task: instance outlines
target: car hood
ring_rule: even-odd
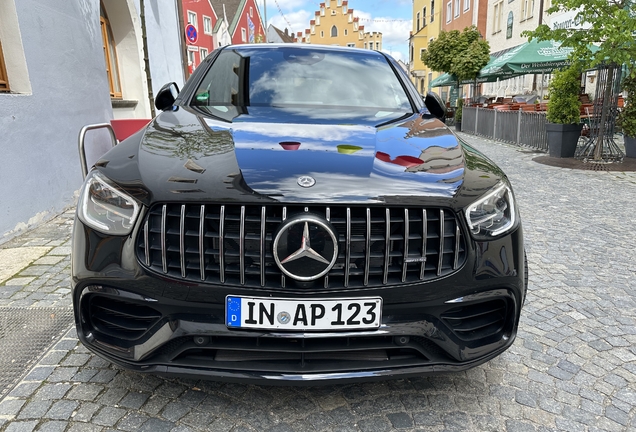
[[[146,204],[157,202],[254,202],[378,204],[463,206],[495,185],[504,176],[497,167],[476,151],[466,146],[440,121],[428,115],[387,112],[372,112],[354,115],[349,112],[325,109],[309,110],[249,107],[249,113],[219,107],[194,111],[182,108],[160,114],[145,130],[119,145],[96,164],[103,173]],[[300,177],[311,177],[309,184],[301,185]],[[463,186],[470,180],[470,188]]]

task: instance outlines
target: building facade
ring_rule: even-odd
[[[409,70],[412,81],[415,85],[420,93],[424,95],[429,89],[430,82],[439,76],[441,73],[433,71],[424,64],[421,59],[421,54],[428,48],[428,44],[438,37],[441,29],[442,16],[441,9],[441,0],[413,0],[413,28],[410,35],[409,42]]]
[[[229,44],[229,34],[227,31],[227,26],[222,26],[223,15],[222,10],[219,16],[208,1],[192,0],[181,0],[182,6],[182,17],[185,26],[192,25],[196,31],[196,39],[186,34],[185,39],[188,68],[188,72],[192,73],[195,68],[203,61],[205,57],[217,47]],[[224,39],[224,33],[228,34]]]
[[[0,127],[2,133],[0,167],[0,202],[4,203],[0,223],[0,243],[28,228],[52,217],[74,203],[77,192],[83,183],[77,146],[78,133],[84,125],[107,122],[114,118],[151,118],[149,89],[154,95],[165,82],[176,81],[180,87],[184,81],[184,66],[182,61],[177,3],[145,1],[145,22],[149,70],[147,75],[145,65],[139,0],[76,0],[69,2],[2,0],[0,6]],[[87,136],[87,158],[90,165],[111,147],[108,133],[96,131]]]
[[[210,3],[217,16],[223,16],[224,20],[227,24],[227,30],[232,44],[261,43],[265,42],[266,29],[257,4],[255,0],[206,0]]]
[[[482,37],[486,38],[488,7],[488,0],[445,0],[443,12],[442,30],[447,31],[455,30],[462,31],[467,27],[476,26]]]
[[[498,55],[502,52],[524,43],[529,40],[521,35],[523,31],[536,29],[542,23],[546,22],[547,14],[543,11],[542,17],[540,13],[540,7],[543,1],[525,0],[488,0],[488,13],[486,29],[486,38],[490,44],[491,54]],[[499,97],[532,93],[537,82],[534,75],[526,75],[494,83],[484,83],[482,89],[483,95]],[[542,83],[537,83],[540,88]],[[544,9],[548,7],[547,3]]]
[[[313,44],[333,45],[378,50],[382,50],[382,33],[378,32],[364,32],[364,26],[359,24],[359,18],[355,17],[354,10],[349,8],[349,2],[346,0],[327,0],[319,4],[320,8],[315,14],[314,19],[310,21],[310,27],[303,32],[298,32],[295,36],[295,42]]]

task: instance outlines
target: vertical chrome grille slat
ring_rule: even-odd
[[[387,284],[388,280],[388,273],[390,258],[390,209],[387,208],[385,211],[385,218],[386,216],[385,225],[385,254],[384,259],[383,280],[383,284]]]
[[[180,214],[179,237],[180,262],[181,274],[182,278],[186,278],[185,255],[185,216],[186,206],[182,204]]]
[[[331,212],[330,207],[326,207],[325,211],[326,219],[329,222],[331,219]],[[327,274],[324,279],[324,287],[326,290],[329,286],[329,275]]]
[[[283,207],[282,212],[282,221],[285,221],[287,218],[287,207]],[[281,273],[281,287],[284,288],[286,287],[285,275]]]
[[[346,234],[345,255],[344,278],[344,287],[348,287],[349,282],[350,264],[350,259],[351,251],[350,247],[351,239],[351,209],[347,206],[346,215]]]
[[[167,262],[166,239],[166,219],[167,205],[163,205],[162,209],[161,232],[161,250],[162,264],[163,272],[167,274]]]
[[[265,248],[266,226],[266,208],[264,205],[261,209],[260,238],[260,266],[261,286],[264,287],[266,282],[265,267],[265,258],[266,252]]]
[[[146,266],[150,266],[150,257],[149,236],[149,218],[145,220],[144,229],[144,249]]]
[[[239,237],[239,255],[240,277],[240,284],[243,285],[245,284],[245,222],[245,206],[241,206],[240,218]]]
[[[368,285],[369,276],[370,256],[370,249],[371,227],[371,212],[370,208],[366,208],[366,227],[365,250],[365,259],[364,282],[364,286]]]
[[[424,280],[426,263],[427,239],[427,210],[423,208],[422,215],[422,256],[421,254],[422,259],[420,273],[420,280]]]
[[[224,233],[225,211],[225,206],[221,206],[219,220],[219,274],[220,282],[223,283],[225,282],[225,271],[224,248]]]
[[[460,240],[460,235],[461,235],[458,223],[457,224],[457,220],[455,223],[456,228],[455,233],[455,250],[453,266],[453,270],[457,269],[458,265],[459,258]]]
[[[439,252],[438,261],[437,276],[440,276],[442,271],[443,260],[444,238],[444,210],[440,210],[440,237]]]
[[[205,281],[206,277],[205,270],[205,205],[201,205],[200,211],[199,222],[199,246],[200,268],[200,272],[201,280]]]
[[[406,282],[407,269],[408,265],[407,260],[409,252],[409,226],[410,222],[408,209],[404,209],[404,239],[403,258],[402,279],[401,277],[402,282]]]

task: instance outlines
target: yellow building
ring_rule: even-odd
[[[440,73],[430,70],[421,60],[421,53],[427,49],[429,43],[438,37],[441,29],[442,19],[442,8],[443,2],[440,0],[413,0],[413,28],[409,40],[409,71],[413,82],[421,94],[426,94],[429,85],[432,80],[438,77]]]
[[[298,32],[295,36],[295,42],[314,44],[335,45],[362,48],[376,50],[382,50],[382,33],[376,32],[364,32],[364,26],[359,24],[358,18],[354,16],[354,9],[349,9],[348,0],[327,0],[324,2],[320,3],[320,10],[315,12],[315,19],[310,21],[310,27],[303,32]]]

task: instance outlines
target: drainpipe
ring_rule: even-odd
[[[148,90],[148,98],[150,105],[151,118],[155,117],[154,97],[152,89],[152,81],[150,69],[148,50],[147,40],[147,36],[145,20],[145,5],[144,0],[140,0],[140,15],[142,35],[142,39],[144,59],[144,64],[147,82]]]
[[[185,42],[185,28],[183,20],[183,9],[181,0],[175,0],[176,6],[177,7],[179,34],[179,38],[181,49],[181,54],[184,82],[189,78],[189,73],[187,57],[187,48]]]

